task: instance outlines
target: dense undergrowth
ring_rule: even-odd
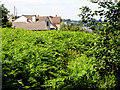
[[[55,89],[60,90],[86,88],[114,88],[119,86],[119,52],[118,43],[114,42],[120,38],[118,36],[114,37],[117,39],[113,40],[112,38],[106,38],[103,36],[96,36],[91,33],[80,32],[68,31],[34,31],[19,29],[14,29],[4,28],[2,31],[2,65],[3,89]]]

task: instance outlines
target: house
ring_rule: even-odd
[[[56,15],[55,17],[51,16],[48,16],[52,23],[56,25],[59,30],[61,22],[61,17],[59,17]]]
[[[57,28],[57,23],[52,23],[55,21],[48,16],[43,16],[29,15],[23,15],[17,19],[13,22],[13,27],[18,28],[20,28],[32,30],[54,30],[59,28],[58,26]]]

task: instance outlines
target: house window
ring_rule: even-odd
[[[49,26],[49,22],[47,20],[47,26]]]

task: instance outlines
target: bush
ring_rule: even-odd
[[[6,24],[7,27],[11,27],[12,26],[12,22],[9,22],[9,20]]]
[[[46,85],[49,89],[52,84],[52,89],[61,89],[59,90],[73,89],[88,88],[94,88],[98,85],[96,84],[99,79],[99,74],[95,74],[95,72],[94,74],[95,70],[93,66],[92,59],[87,57],[85,56],[87,55],[81,55],[83,56],[79,57],[74,60],[73,60],[68,63],[68,67],[66,71],[61,71],[62,74],[63,72],[63,76],[59,76],[58,78],[51,80],[49,80],[45,83],[48,85]],[[67,76],[64,76],[65,75]]]
[[[79,26],[76,25],[72,26],[69,24],[70,25],[66,25],[63,23],[62,25],[61,23],[60,30],[65,31],[83,31],[83,29]]]
[[[119,51],[119,47],[120,41],[119,43],[120,35],[119,37],[120,33],[120,32],[117,27],[120,27],[120,25],[115,26],[113,27],[112,25],[108,24],[104,26],[102,26],[104,27],[99,30],[100,31],[99,35],[101,36],[99,37],[97,37],[92,48],[91,47],[91,51],[90,49],[87,54],[89,56],[87,57],[92,56],[96,59],[95,60],[96,64],[95,67],[97,71],[99,71],[100,76],[103,77],[100,79],[106,79],[106,85],[102,85],[101,87],[108,88],[120,87],[119,85],[120,81],[119,83],[120,77],[119,78],[120,69],[119,71],[120,65],[119,66],[120,60]]]
[[[47,81],[59,78],[59,76],[65,76],[70,74],[61,73],[61,71],[65,72],[67,70],[68,66],[67,67],[68,63],[72,60],[76,60],[77,57],[79,57],[86,52],[90,48],[86,46],[88,46],[90,42],[94,42],[95,37],[97,37],[89,33],[74,32],[66,31],[39,31],[34,31],[19,29],[4,28],[2,31],[2,67],[3,89],[45,89],[47,84],[46,83]]]
[[[90,25],[90,29],[95,30],[95,25],[92,25],[91,27]]]
[[[83,31],[83,30],[80,26],[74,25],[76,26],[72,26],[70,29],[70,31]]]
[[[2,36],[3,41],[2,48],[2,59],[3,57],[2,65],[3,69],[2,67],[3,75],[2,73],[3,81],[3,89],[58,89],[79,89],[80,87],[85,88],[112,88],[119,87],[120,80],[120,76],[119,74],[120,72],[119,67],[120,69],[119,50],[119,43],[120,36],[119,38],[120,31],[118,30],[119,26],[117,24],[116,28],[110,25],[105,25],[104,27],[100,29],[100,34],[99,36],[95,36],[90,33],[81,32],[59,31],[42,31],[38,32],[27,30],[17,29],[13,29],[7,28],[3,29]]]

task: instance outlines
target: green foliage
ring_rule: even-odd
[[[95,30],[95,25],[92,25],[90,28],[90,29]]]
[[[60,27],[60,30],[63,31],[83,31],[83,29],[79,26],[76,25],[72,26],[71,24],[67,25],[63,23],[62,23]]]
[[[120,87],[120,74],[119,76],[120,70],[119,71],[120,65],[119,66],[120,61],[120,55],[119,51],[120,47],[119,48],[120,42],[119,43],[120,37],[120,19],[119,21],[120,15],[120,2],[119,2],[116,4],[115,4],[111,2],[102,2],[98,3],[100,5],[100,9],[102,7],[107,9],[107,11],[103,10],[97,11],[93,11],[95,12],[88,15],[87,12],[90,12],[90,10],[86,11],[84,11],[85,13],[84,19],[95,16],[93,15],[98,15],[102,17],[103,15],[106,22],[105,24],[99,23],[98,23],[91,27],[91,28],[96,29],[99,33],[100,37],[97,37],[95,41],[92,46],[92,48],[85,54],[89,57],[94,57],[95,59],[96,65],[94,65],[94,66],[98,72],[100,77],[100,83],[98,84],[100,88],[107,88]],[[83,7],[82,10],[87,10],[87,7]],[[83,16],[82,15],[84,14],[79,14],[81,15],[83,20],[84,20]],[[89,19],[88,22],[90,21]]]
[[[98,2],[98,5],[101,7],[98,7],[103,9],[99,10],[95,10],[94,13],[89,7],[85,6],[84,5],[81,9],[80,7],[81,13],[77,16],[80,16],[83,22],[89,24],[90,25],[94,25],[95,27],[94,26],[93,31],[96,27],[96,30],[100,30],[98,29],[102,28],[102,26],[108,23],[114,27],[115,26],[119,24],[120,22],[120,2],[116,3],[110,2]],[[95,22],[95,20],[94,16],[99,16],[100,18],[99,17],[100,21],[103,17],[104,18],[104,22],[107,22],[105,23],[101,22],[97,23],[99,22]]]
[[[93,42],[96,37],[89,33],[74,32],[66,31],[37,31],[32,31],[20,29],[14,29],[4,28],[2,31],[2,65],[3,89],[45,89],[47,84],[47,81],[56,79],[60,77],[61,76],[67,76],[70,74],[64,73],[68,69],[70,61],[75,60],[87,51],[89,50],[89,43]],[[52,88],[55,86],[51,86]]]
[[[60,30],[64,30],[66,26],[63,22],[60,26]]]
[[[120,52],[119,54],[120,49],[119,44],[120,46],[120,30],[117,28],[120,27],[120,25],[115,26],[113,27],[112,25],[108,24],[106,25],[98,31],[100,31],[100,34],[101,36],[97,38],[94,44],[94,45],[90,51],[92,52],[88,53],[87,52],[88,56],[94,56],[94,57],[96,61],[96,66],[94,66],[98,69],[96,70],[99,70],[100,75],[105,77],[105,75],[107,75],[106,77],[109,78],[109,74],[110,76],[113,75],[111,76],[115,75],[113,76],[116,77],[112,79],[111,77],[111,83],[113,80],[114,79],[116,80],[114,84],[112,82],[111,84],[112,85],[114,86],[110,86],[110,87],[114,87],[116,84],[116,87],[120,87],[119,85],[120,81],[119,83],[120,77],[119,78],[120,69],[119,71],[120,65],[119,66],[120,58]],[[108,82],[108,80],[107,78],[107,82],[108,84],[109,83],[108,87],[109,87],[110,83]]]
[[[9,20],[6,24],[7,27],[11,27],[12,26],[12,22],[9,22]]]
[[[106,10],[108,11],[103,10],[97,11],[94,12],[99,13],[99,17],[100,15],[102,19],[102,16],[104,16],[104,20],[110,23],[111,24],[113,24],[120,23],[120,2],[117,3],[117,4],[110,2],[101,2],[97,4],[101,6],[98,8],[102,8],[100,7],[108,9]]]
[[[65,72],[63,71],[60,72],[66,74],[69,76],[61,76],[57,78],[52,80],[48,80],[46,83],[49,85],[46,85],[50,87],[52,84],[53,88],[51,89],[61,89],[59,90],[74,89],[87,88],[91,88],[96,87],[95,84],[99,78],[98,79],[99,75],[97,74],[92,74],[96,71],[95,70],[92,64],[92,59],[86,57],[86,55],[82,55],[82,56],[77,58],[73,60],[68,63],[68,67],[66,71]]]
[[[6,23],[8,22],[7,16],[8,12],[9,12],[7,8],[4,7],[4,4],[2,4],[1,6],[0,4],[0,9],[2,12],[2,27],[6,27]]]
[[[3,89],[40,89],[47,90],[51,89],[62,90],[70,89],[91,88],[103,88],[107,89],[114,88],[116,89],[120,87],[120,50],[120,33],[119,14],[118,9],[119,11],[119,3],[116,4],[114,8],[112,3],[103,3],[103,7],[107,5],[110,12],[105,11],[106,18],[109,19],[104,25],[101,23],[96,23],[96,28],[95,26],[91,27],[99,31],[98,35],[96,36],[90,33],[80,32],[70,32],[73,31],[78,31],[83,29],[79,28],[81,27],[62,24],[60,31],[34,31],[19,29],[14,29],[4,28],[2,31],[2,65]],[[90,9],[86,7],[83,12],[85,19],[88,23],[91,18],[91,14],[94,15],[98,15],[104,11],[96,11],[90,14]],[[111,14],[110,19],[107,14]],[[119,21],[113,21],[117,19]],[[118,13],[115,15],[113,14]],[[113,8],[113,13],[112,11]]]
[[[85,6],[82,6],[82,8],[78,8],[81,10],[81,14],[78,15],[80,18],[81,16],[82,22],[86,23],[92,21],[90,20],[95,20],[90,16],[94,16],[93,15],[92,13],[91,15],[92,11],[89,7]]]
[[[119,35],[119,30],[115,29],[110,26],[104,26],[104,27],[100,29],[101,33],[101,35],[96,37],[90,33],[81,32],[59,31],[42,31],[38,32],[20,29],[12,29],[4,28],[2,31],[2,66],[3,76],[2,74],[3,80],[3,89],[57,89],[64,90],[69,89],[92,88],[112,88],[119,87],[119,83],[120,77],[119,78],[120,69],[119,71],[120,66],[119,55],[120,57],[119,48],[119,43],[120,45],[119,39],[120,39]],[[113,34],[109,33],[113,30],[114,30]],[[107,33],[108,34],[105,33],[109,30],[111,31]],[[116,28],[120,28],[117,25]]]
[[[71,26],[70,31],[83,31],[83,30],[80,26],[74,25],[76,26]]]

